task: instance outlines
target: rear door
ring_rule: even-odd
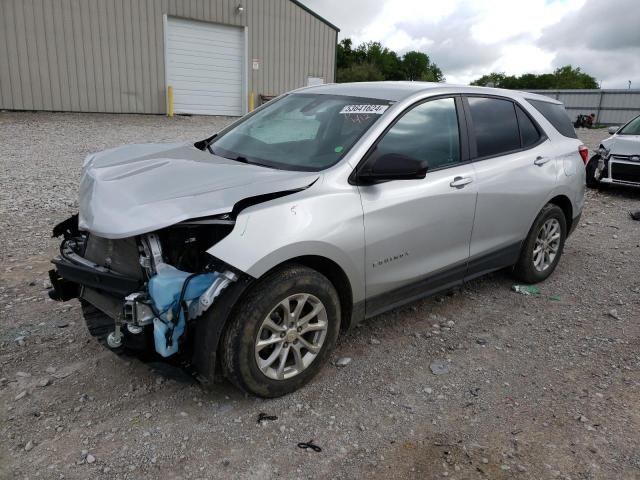
[[[397,120],[378,141],[368,158],[391,153],[418,159],[427,163],[429,169],[424,179],[412,180],[399,180],[359,187],[364,212],[366,272],[367,315],[371,315],[443,287],[461,282],[465,272],[476,199],[476,187],[472,165],[469,160],[461,98],[446,97],[428,100],[412,107]]]
[[[470,256],[467,279],[515,263],[519,255],[521,244],[539,211],[555,187],[558,166],[549,141],[537,123],[518,103],[508,98],[488,96],[467,96],[464,101],[469,125],[470,149],[476,176],[478,196],[470,250]]]

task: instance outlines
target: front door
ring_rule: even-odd
[[[425,178],[417,180],[399,180],[359,187],[364,213],[365,240],[367,315],[371,315],[462,281],[469,255],[469,245],[473,222],[477,191],[473,166],[468,160],[468,150],[462,147],[467,138],[460,133],[461,102],[452,97],[434,99],[418,104],[403,114],[378,142],[370,157],[393,153],[427,162],[428,170]]]

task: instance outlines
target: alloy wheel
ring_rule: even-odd
[[[559,251],[561,240],[561,226],[559,221],[555,218],[550,218],[544,222],[537,235],[533,251],[533,263],[536,270],[542,272],[548,269],[553,263]]]
[[[276,305],[264,319],[259,329],[255,342],[255,357],[258,367],[264,375],[271,379],[282,380],[291,378],[299,374],[307,368],[318,355],[326,339],[328,327],[327,311],[321,301],[313,295],[305,293],[301,293],[288,296]]]

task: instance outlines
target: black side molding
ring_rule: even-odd
[[[522,240],[492,252],[478,256],[473,257],[469,259],[467,271],[464,278],[465,282],[503,268],[515,265],[518,261],[524,240]]]
[[[384,293],[366,300],[365,309],[365,318],[370,318],[390,310],[426,297],[432,296],[450,289],[478,277],[500,269],[512,266],[517,262],[523,241],[519,241],[490,253],[474,257],[460,263],[432,273],[427,277],[389,292]]]
[[[423,298],[428,297],[462,284],[464,275],[467,269],[467,262],[465,261],[458,264],[434,273],[422,279],[392,291],[381,294],[366,300],[366,318],[370,318],[406,304]]]

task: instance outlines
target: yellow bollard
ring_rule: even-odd
[[[255,108],[255,93],[252,91],[249,96],[249,112],[253,111]]]
[[[173,117],[174,115],[174,104],[173,87],[168,85],[167,90],[167,116],[169,117]]]

